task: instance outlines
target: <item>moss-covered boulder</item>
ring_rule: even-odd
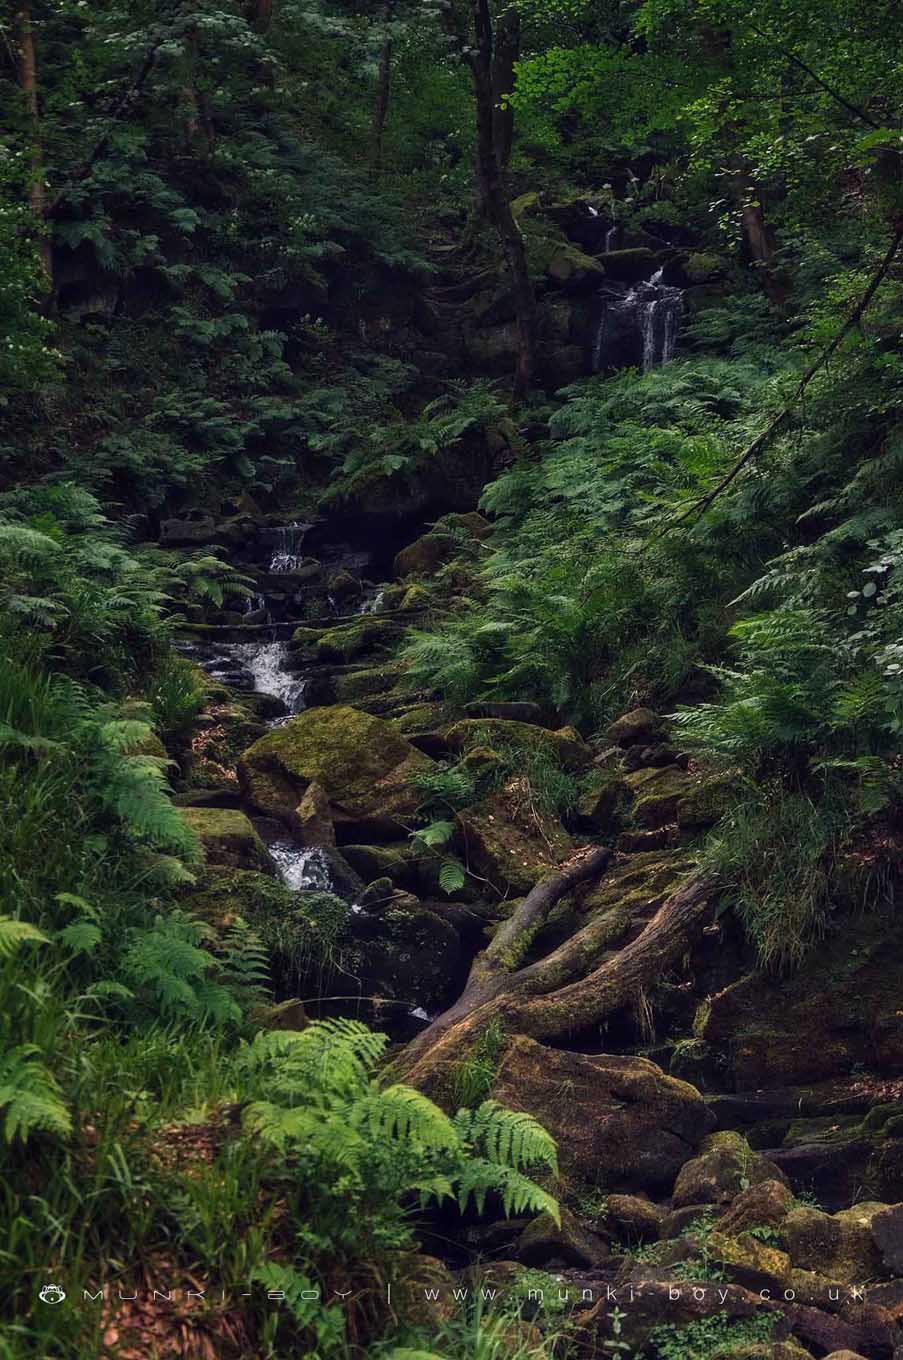
[[[880,1267],[881,1257],[872,1235],[872,1222],[888,1207],[880,1203],[862,1202],[849,1209],[830,1215],[810,1206],[793,1207],[782,1221],[780,1229],[781,1246],[797,1268],[816,1272],[833,1280],[848,1284],[859,1282],[872,1277]]]
[[[475,511],[464,513],[452,513],[439,520],[431,531],[423,535],[398,553],[395,558],[394,569],[397,576],[402,579],[410,577],[428,578],[435,575],[439,569],[464,551],[468,542],[479,542],[485,539],[491,531],[491,523]]]
[[[396,640],[400,633],[399,625],[392,620],[363,615],[357,619],[325,629],[301,626],[295,630],[292,636],[293,645],[302,657],[307,656],[321,663],[346,663],[358,657],[385,650]]]
[[[777,1228],[782,1222],[794,1204],[792,1192],[782,1180],[765,1180],[749,1186],[735,1197],[721,1215],[718,1221],[719,1230],[729,1236],[736,1236],[754,1228]]]
[[[610,1255],[607,1243],[595,1234],[586,1230],[572,1212],[564,1208],[557,1223],[550,1214],[541,1214],[530,1222],[521,1233],[516,1246],[517,1260],[524,1265],[556,1269],[569,1266],[589,1268],[602,1266]]]
[[[674,1208],[690,1205],[730,1203],[742,1190],[761,1181],[774,1180],[787,1183],[783,1173],[770,1161],[759,1153],[753,1151],[744,1137],[733,1131],[723,1131],[707,1136],[698,1156],[689,1161],[681,1168],[674,1185],[672,1201]]]
[[[515,778],[499,791],[457,815],[456,822],[466,861],[474,873],[486,879],[501,893],[524,893],[574,851],[573,842],[559,821],[536,808],[526,781]]]
[[[564,1183],[586,1183],[613,1191],[664,1190],[711,1126],[712,1118],[701,1095],[692,1086],[667,1076],[656,1064],[640,1057],[587,1054],[553,1049],[521,1036],[510,1040],[501,1062],[493,1094],[509,1106],[532,1113],[557,1139]]]
[[[353,704],[389,694],[397,684],[399,677],[399,666],[388,664],[383,666],[368,666],[334,677],[333,683],[336,702],[344,704]]]
[[[330,799],[334,824],[346,840],[396,837],[405,832],[422,796],[408,783],[413,775],[432,768],[433,761],[415,748],[388,722],[345,705],[309,709],[255,743],[244,754],[239,763],[239,777],[254,807],[289,824],[300,799],[311,782],[320,784]]]
[[[664,767],[641,769],[623,776],[633,796],[632,818],[641,826],[652,829],[672,823],[677,820],[679,804],[694,790],[694,778],[678,765],[669,765]]]
[[[716,1229],[706,1235],[704,1249],[707,1267],[714,1267],[729,1280],[751,1290],[769,1290],[776,1294],[789,1287],[791,1280],[791,1260],[788,1254],[747,1234],[734,1238]]]
[[[380,845],[345,845],[342,854],[367,884],[379,878],[389,878],[395,887],[414,888],[416,883],[416,858],[409,840]]]
[[[257,869],[265,873],[275,873],[274,869],[263,843],[245,813],[233,808],[187,807],[179,809],[182,818],[199,839],[207,863],[233,868]]]
[[[582,829],[603,834],[613,834],[618,830],[629,806],[631,798],[629,786],[618,771],[600,768],[591,772],[586,778],[576,808],[578,824]]]
[[[737,776],[725,775],[714,775],[708,778],[700,779],[679,798],[676,808],[676,817],[679,827],[687,829],[703,828],[715,824],[737,800],[742,790],[742,785]]]
[[[425,907],[409,893],[393,891],[387,880],[385,887],[370,903],[368,911],[354,914],[349,924],[348,939],[342,955],[342,972],[353,980],[361,995],[400,1002],[410,1009],[418,1008],[427,1014],[434,1014],[449,1004],[461,982],[463,958],[459,934],[453,925]]]
[[[660,740],[664,730],[661,718],[651,709],[644,707],[638,707],[622,715],[606,728],[606,739],[615,746],[626,748],[635,745],[647,746]]]
[[[461,720],[444,729],[442,734],[450,749],[462,753],[476,746],[489,746],[496,750],[518,751],[545,757],[562,768],[576,773],[592,766],[594,752],[572,727],[553,731],[528,723],[510,720],[469,718]]]

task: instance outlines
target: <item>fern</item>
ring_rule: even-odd
[[[13,955],[23,945],[27,943],[48,943],[48,937],[30,923],[4,915],[0,917],[0,958],[7,958]]]
[[[41,1050],[34,1044],[24,1044],[13,1048],[0,1057],[0,1109],[3,1113],[3,1131],[7,1143],[20,1138],[24,1143],[33,1132],[44,1132],[64,1136],[70,1134],[72,1125],[70,1114],[60,1096],[59,1083],[41,1060]]]

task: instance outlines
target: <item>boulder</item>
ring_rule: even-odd
[[[574,844],[557,819],[535,809],[526,780],[511,780],[503,789],[457,814],[456,821],[467,864],[475,874],[486,879],[500,892],[526,893],[545,875],[569,856]]]
[[[465,752],[473,746],[489,746],[497,750],[507,749],[542,755],[566,770],[579,772],[589,768],[593,761],[593,751],[572,727],[554,731],[525,722],[497,719],[464,719],[444,729],[443,735],[450,749],[457,752]]]
[[[393,890],[388,879],[379,890],[376,880],[368,911],[350,915],[340,964],[347,983],[350,979],[363,997],[376,997],[403,1003],[409,1009],[419,1008],[431,1016],[449,1004],[461,982],[463,956],[458,932],[451,923],[426,908],[410,894]]]
[[[696,1033],[721,1053],[738,1091],[807,1084],[845,1075],[858,1063],[888,1074],[903,1072],[903,976],[896,962],[903,953],[903,920],[898,912],[876,910],[845,922],[845,929],[827,937],[797,974],[783,978],[753,971],[708,999],[697,1016]]]
[[[615,1194],[607,1196],[604,1223],[614,1228],[622,1239],[631,1243],[658,1239],[665,1214],[664,1210],[647,1198],[636,1195]]]
[[[179,809],[180,815],[199,840],[207,863],[232,868],[253,869],[272,874],[274,870],[271,860],[259,836],[245,813],[235,808],[185,807]]]
[[[640,1057],[586,1054],[549,1048],[521,1035],[510,1040],[493,1094],[509,1107],[533,1113],[557,1140],[563,1179],[625,1191],[665,1189],[709,1128],[712,1120],[701,1095],[688,1084],[669,1077],[653,1063]]]
[[[622,748],[637,745],[648,746],[660,740],[663,734],[663,726],[661,718],[648,708],[639,707],[619,717],[605,731],[606,739],[614,745]]]
[[[718,1221],[718,1230],[730,1236],[735,1236],[755,1227],[765,1227],[776,1228],[781,1224],[794,1201],[792,1192],[782,1180],[764,1180],[741,1191],[724,1211]]]
[[[423,535],[398,553],[394,561],[395,576],[403,579],[410,577],[431,577],[443,566],[459,554],[467,540],[484,540],[491,531],[492,525],[482,515],[475,511],[467,513],[455,513],[447,515],[437,522],[433,530]]]
[[[675,1209],[690,1204],[728,1204],[743,1190],[762,1181],[774,1180],[786,1183],[783,1173],[770,1161],[752,1150],[744,1137],[732,1131],[725,1131],[712,1134],[706,1138],[699,1155],[685,1164],[681,1169],[674,1184],[672,1202]]]
[[[612,833],[618,829],[619,823],[630,802],[630,790],[624,779],[617,772],[597,769],[588,778],[576,806],[577,822],[581,828],[593,832]]]
[[[253,744],[241,757],[238,767],[239,777],[251,803],[262,812],[289,824],[302,796],[312,782],[318,783],[329,798],[334,823],[345,839],[388,838],[405,833],[422,796],[409,782],[412,775],[432,768],[432,761],[408,742],[390,723],[347,706],[311,708]]]
[[[883,1208],[872,1217],[870,1225],[871,1236],[886,1269],[895,1274],[903,1275],[903,1204],[896,1204]]]
[[[205,515],[194,519],[168,519],[161,522],[159,541],[161,545],[168,548],[197,546],[211,543],[216,536],[216,523],[212,516]]]
[[[874,1218],[886,1207],[882,1204],[859,1204],[835,1214],[825,1213],[808,1205],[801,1205],[789,1212],[781,1225],[781,1245],[796,1267],[805,1270],[814,1270],[843,1284],[860,1284],[875,1273],[880,1264],[879,1252],[874,1244],[870,1227]]]
[[[594,1267],[602,1265],[610,1255],[607,1243],[601,1238],[583,1228],[572,1212],[562,1208],[559,1224],[547,1213],[541,1214],[522,1231],[517,1243],[516,1254],[518,1261],[525,1265],[548,1268],[573,1267]]]
[[[706,1235],[704,1249],[706,1266],[714,1265],[731,1281],[751,1290],[769,1290],[775,1293],[782,1292],[790,1286],[791,1260],[788,1254],[765,1244],[747,1234],[737,1239],[715,1229]]]
[[[694,790],[695,779],[677,764],[661,767],[645,768],[625,774],[624,779],[633,797],[632,819],[641,826],[652,829],[676,822],[680,802]]]
[[[651,1333],[660,1327],[683,1329],[704,1319],[717,1316],[727,1321],[775,1317],[775,1332],[780,1333],[780,1322],[774,1306],[755,1293],[734,1284],[703,1281],[698,1285],[681,1280],[643,1278],[642,1288],[629,1291],[625,1288],[617,1291],[615,1301],[611,1301],[603,1288],[598,1303],[574,1322],[588,1355],[645,1355]],[[719,1360],[726,1360],[729,1353],[722,1351]],[[674,1356],[681,1353],[674,1347]]]
[[[742,788],[738,777],[728,775],[716,775],[696,782],[677,802],[676,817],[679,827],[687,829],[696,829],[714,825],[737,800]]]

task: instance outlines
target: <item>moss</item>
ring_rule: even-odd
[[[350,845],[343,847],[343,856],[367,883],[383,877],[389,878],[396,887],[413,883],[415,875],[412,850],[409,842],[402,842],[396,845]]]
[[[736,775],[717,775],[700,781],[679,799],[676,810],[678,825],[685,828],[711,826],[722,817],[741,794],[743,785]]]
[[[237,868],[256,868],[272,873],[272,867],[263,843],[246,815],[237,809],[187,807],[178,809],[182,818],[199,839],[208,863]]]
[[[544,754],[567,770],[578,771],[588,768],[592,764],[593,752],[571,728],[553,731],[531,724],[512,720],[496,719],[464,719],[445,729],[442,735],[452,750],[466,752],[474,747],[487,746],[498,748],[519,748],[525,751]]]
[[[420,796],[408,783],[410,775],[433,767],[431,760],[409,744],[390,722],[343,705],[309,709],[255,743],[239,761],[239,775],[253,803],[264,812],[288,821],[308,783],[316,781],[326,790],[335,813],[335,822],[377,821],[385,832],[395,825],[400,829],[416,809]]]
[[[446,715],[445,705],[438,703],[411,705],[396,713],[391,721],[396,730],[405,735],[417,735],[433,731],[441,725]]]
[[[683,272],[691,285],[696,285],[708,283],[720,277],[725,271],[725,262],[719,256],[709,252],[693,252],[683,263]]]
[[[374,667],[365,667],[348,674],[335,676],[334,683],[336,699],[340,703],[353,703],[357,700],[385,694],[392,690],[399,678],[398,666],[387,665]]]
[[[300,627],[293,632],[293,643],[311,653],[316,660],[323,662],[343,663],[369,652],[384,650],[395,640],[399,632],[398,625],[391,620],[374,617],[361,616],[351,622],[324,629]]]
[[[516,788],[509,786],[474,806],[459,813],[457,821],[468,863],[475,873],[486,878],[500,891],[526,892],[572,851],[573,843],[557,820],[534,810],[532,803],[520,805]]]
[[[659,768],[642,769],[623,776],[634,797],[632,813],[633,820],[642,826],[649,828],[661,826],[676,820],[679,802],[694,789],[694,778],[676,764]]]

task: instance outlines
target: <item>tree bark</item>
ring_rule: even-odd
[[[592,922],[547,958],[521,970],[506,971],[504,965],[511,949],[521,950],[557,900],[576,883],[598,872],[607,860],[605,851],[596,851],[535,888],[485,952],[475,962],[461,998],[408,1046],[396,1064],[397,1073],[409,1084],[429,1087],[464,1055],[491,1021],[499,1022],[506,1031],[540,1039],[555,1038],[599,1022],[636,997],[691,946],[703,924],[718,883],[712,874],[697,873],[672,894],[636,939],[608,958],[604,952],[623,927],[623,921],[608,916]],[[575,972],[583,975],[568,983]]]
[[[515,66],[519,55],[521,33],[519,12],[512,8],[507,10],[497,23],[492,64],[493,110],[493,139],[496,158],[501,172],[506,175],[510,160],[513,142],[514,116],[513,108],[504,102],[506,96],[510,95],[513,89],[515,77]]]
[[[536,318],[535,300],[527,264],[525,244],[511,210],[505,170],[497,155],[494,85],[493,81],[494,41],[489,0],[473,0],[474,42],[467,50],[473,79],[476,107],[476,162],[479,199],[498,235],[511,280],[518,337],[518,354],[512,394],[515,403],[521,400],[531,388],[535,366]]]
[[[45,181],[43,148],[37,80],[37,61],[29,0],[21,0],[16,9],[14,18],[18,55],[18,81],[24,97],[29,126],[31,165],[28,192],[29,203],[38,227],[38,250],[46,291],[50,292],[53,286],[52,247],[47,228],[47,215],[48,207]]]

